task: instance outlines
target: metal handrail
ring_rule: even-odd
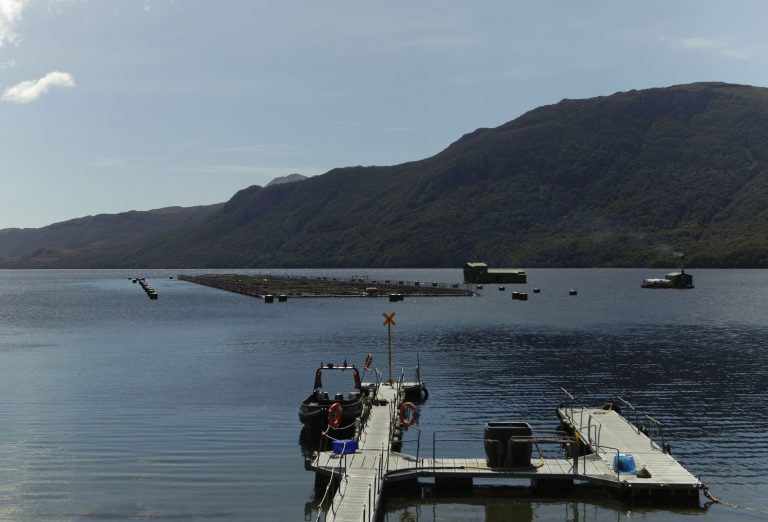
[[[438,441],[443,442],[470,442],[474,441],[501,445],[501,441],[494,439],[480,438],[474,437],[468,438],[466,437],[460,438],[438,439],[438,433],[477,433],[476,429],[465,428],[467,429],[455,429],[437,430],[432,433],[432,472],[436,470],[437,451]],[[575,438],[566,436],[562,436],[558,431],[552,431],[550,436],[522,436],[510,437],[508,442],[530,442],[534,444],[571,444],[575,443]]]
[[[642,414],[630,403],[621,397],[617,398],[630,408],[633,416],[633,421],[631,421],[624,416],[621,416],[639,433],[644,433],[650,440],[651,447],[660,451],[664,451],[666,441],[663,431],[663,423],[662,423],[649,415]],[[653,433],[641,422],[641,418],[647,419],[652,425],[652,430],[658,433]],[[654,434],[658,437],[660,443],[654,440]]]
[[[566,413],[567,413],[572,420],[573,418],[573,404],[575,400],[572,394],[568,392],[565,388],[561,386],[560,388],[566,395],[569,399],[566,403]],[[570,410],[570,411],[569,415],[568,410]]]
[[[645,418],[652,422],[655,426],[661,444],[656,443],[653,438],[652,434],[647,434],[647,435],[651,442],[651,447],[655,447],[661,451],[665,451],[666,442],[663,430],[663,424],[659,421],[648,415],[645,415]]]
[[[591,444],[597,445],[596,446],[599,451],[600,445],[600,438],[602,427],[602,423],[596,419],[595,419],[591,413],[588,418],[587,433],[587,441]],[[595,438],[592,437],[592,431],[594,427],[595,433]],[[592,423],[593,419],[596,423],[594,426]]]
[[[334,482],[334,478],[338,470],[343,469],[343,472],[339,471],[340,476],[339,481],[346,480],[348,467],[347,454],[343,449],[342,452],[344,460],[344,464],[343,468],[339,465],[331,467],[331,476],[325,491],[318,506],[318,515],[316,519],[319,522],[322,512],[322,506],[325,502],[325,500]],[[331,511],[336,514],[333,501],[332,499],[330,506]],[[342,499],[344,495],[343,491],[338,490],[337,495]],[[346,446],[346,441],[344,444],[344,449]]]
[[[412,428],[417,430],[418,434],[416,438],[412,439],[403,439],[400,441],[402,445],[407,442],[416,442],[417,444],[415,460],[416,465],[415,466],[416,470],[420,469],[420,441],[422,430],[417,426],[413,425],[408,428],[409,430]]]
[[[597,450],[603,453],[609,453],[606,451],[604,451],[604,448],[615,451],[617,456],[621,454],[619,449],[617,448],[612,447],[608,446],[603,446],[597,449]],[[620,472],[616,470],[617,481],[621,482],[620,481]],[[586,461],[585,463],[585,475],[586,473]]]

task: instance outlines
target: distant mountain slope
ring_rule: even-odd
[[[717,83],[700,83],[630,92],[584,100],[566,100],[531,111],[500,127],[473,131],[433,157],[396,166],[342,168],[295,183],[246,188],[201,222],[140,242],[103,258],[109,265],[169,267],[423,267],[458,267],[468,260],[483,260],[497,266],[640,266],[672,264],[671,252],[682,249],[693,266],[768,267],[768,89]]]
[[[279,184],[290,183],[307,179],[307,176],[296,173],[291,174],[284,176],[275,178],[266,185],[271,186]]]
[[[103,266],[108,267],[120,265],[119,258],[124,255],[127,247],[153,234],[161,234],[199,222],[221,208],[223,204],[184,208],[171,207],[148,211],[133,211],[117,214],[104,214],[65,221],[37,229],[0,229],[0,266],[55,267]]]

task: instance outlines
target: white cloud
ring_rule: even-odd
[[[697,37],[687,38],[681,40],[682,45],[687,48],[700,49],[721,49],[727,46],[724,43],[716,40]]]
[[[17,65],[17,61],[15,59],[11,59],[11,60],[4,62],[0,62],[0,70],[3,70],[8,69],[14,67]]]
[[[21,104],[29,103],[38,99],[52,87],[72,87],[76,86],[73,76],[68,73],[58,71],[54,71],[37,80],[26,80],[4,90],[1,100]]]
[[[22,20],[22,13],[30,0],[0,0],[0,49],[6,43],[13,43],[17,42],[19,37],[15,32],[15,26]]]
[[[669,44],[693,51],[708,52],[730,58],[744,61],[748,61],[764,55],[765,52],[768,47],[768,43],[760,42],[750,43],[741,41],[733,38],[729,39],[708,38],[700,37],[676,38],[660,37],[659,41],[663,43]]]

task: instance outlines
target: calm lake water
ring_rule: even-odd
[[[421,409],[422,452],[431,452],[432,432],[456,427],[478,429],[488,420],[527,420],[538,431],[556,427],[555,408],[563,400],[562,385],[584,405],[596,405],[620,395],[663,423],[674,455],[719,498],[768,512],[768,348],[768,271],[692,270],[697,288],[687,291],[641,290],[641,279],[663,275],[666,270],[528,270],[529,285],[508,286],[506,293],[489,284],[478,298],[412,298],[395,304],[382,299],[298,299],[267,305],[259,300],[171,279],[177,271],[152,271],[0,271],[0,520],[26,521],[115,520],[313,520],[317,513],[312,474],[304,470],[297,407],[311,390],[314,371],[320,363],[348,361],[361,366],[368,351],[373,353],[375,366],[386,370],[386,333],[381,312],[397,311],[393,345],[396,367],[413,368],[418,353],[431,398]],[[526,488],[485,488],[470,497],[440,498],[429,493],[388,499],[386,521],[616,520],[746,520],[767,518],[765,514],[717,505],[700,509],[647,509],[632,507],[585,490],[562,498],[533,498]],[[301,273],[459,283],[460,270],[297,271]],[[161,297],[151,302],[129,276],[145,276]],[[483,455],[482,442],[450,449],[468,455]],[[511,290],[529,291],[529,301],[512,301]]]

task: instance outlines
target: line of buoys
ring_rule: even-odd
[[[152,301],[158,299],[158,295],[157,291],[153,288],[146,282],[145,278],[135,278],[132,282],[138,282],[141,286],[147,295]]]

